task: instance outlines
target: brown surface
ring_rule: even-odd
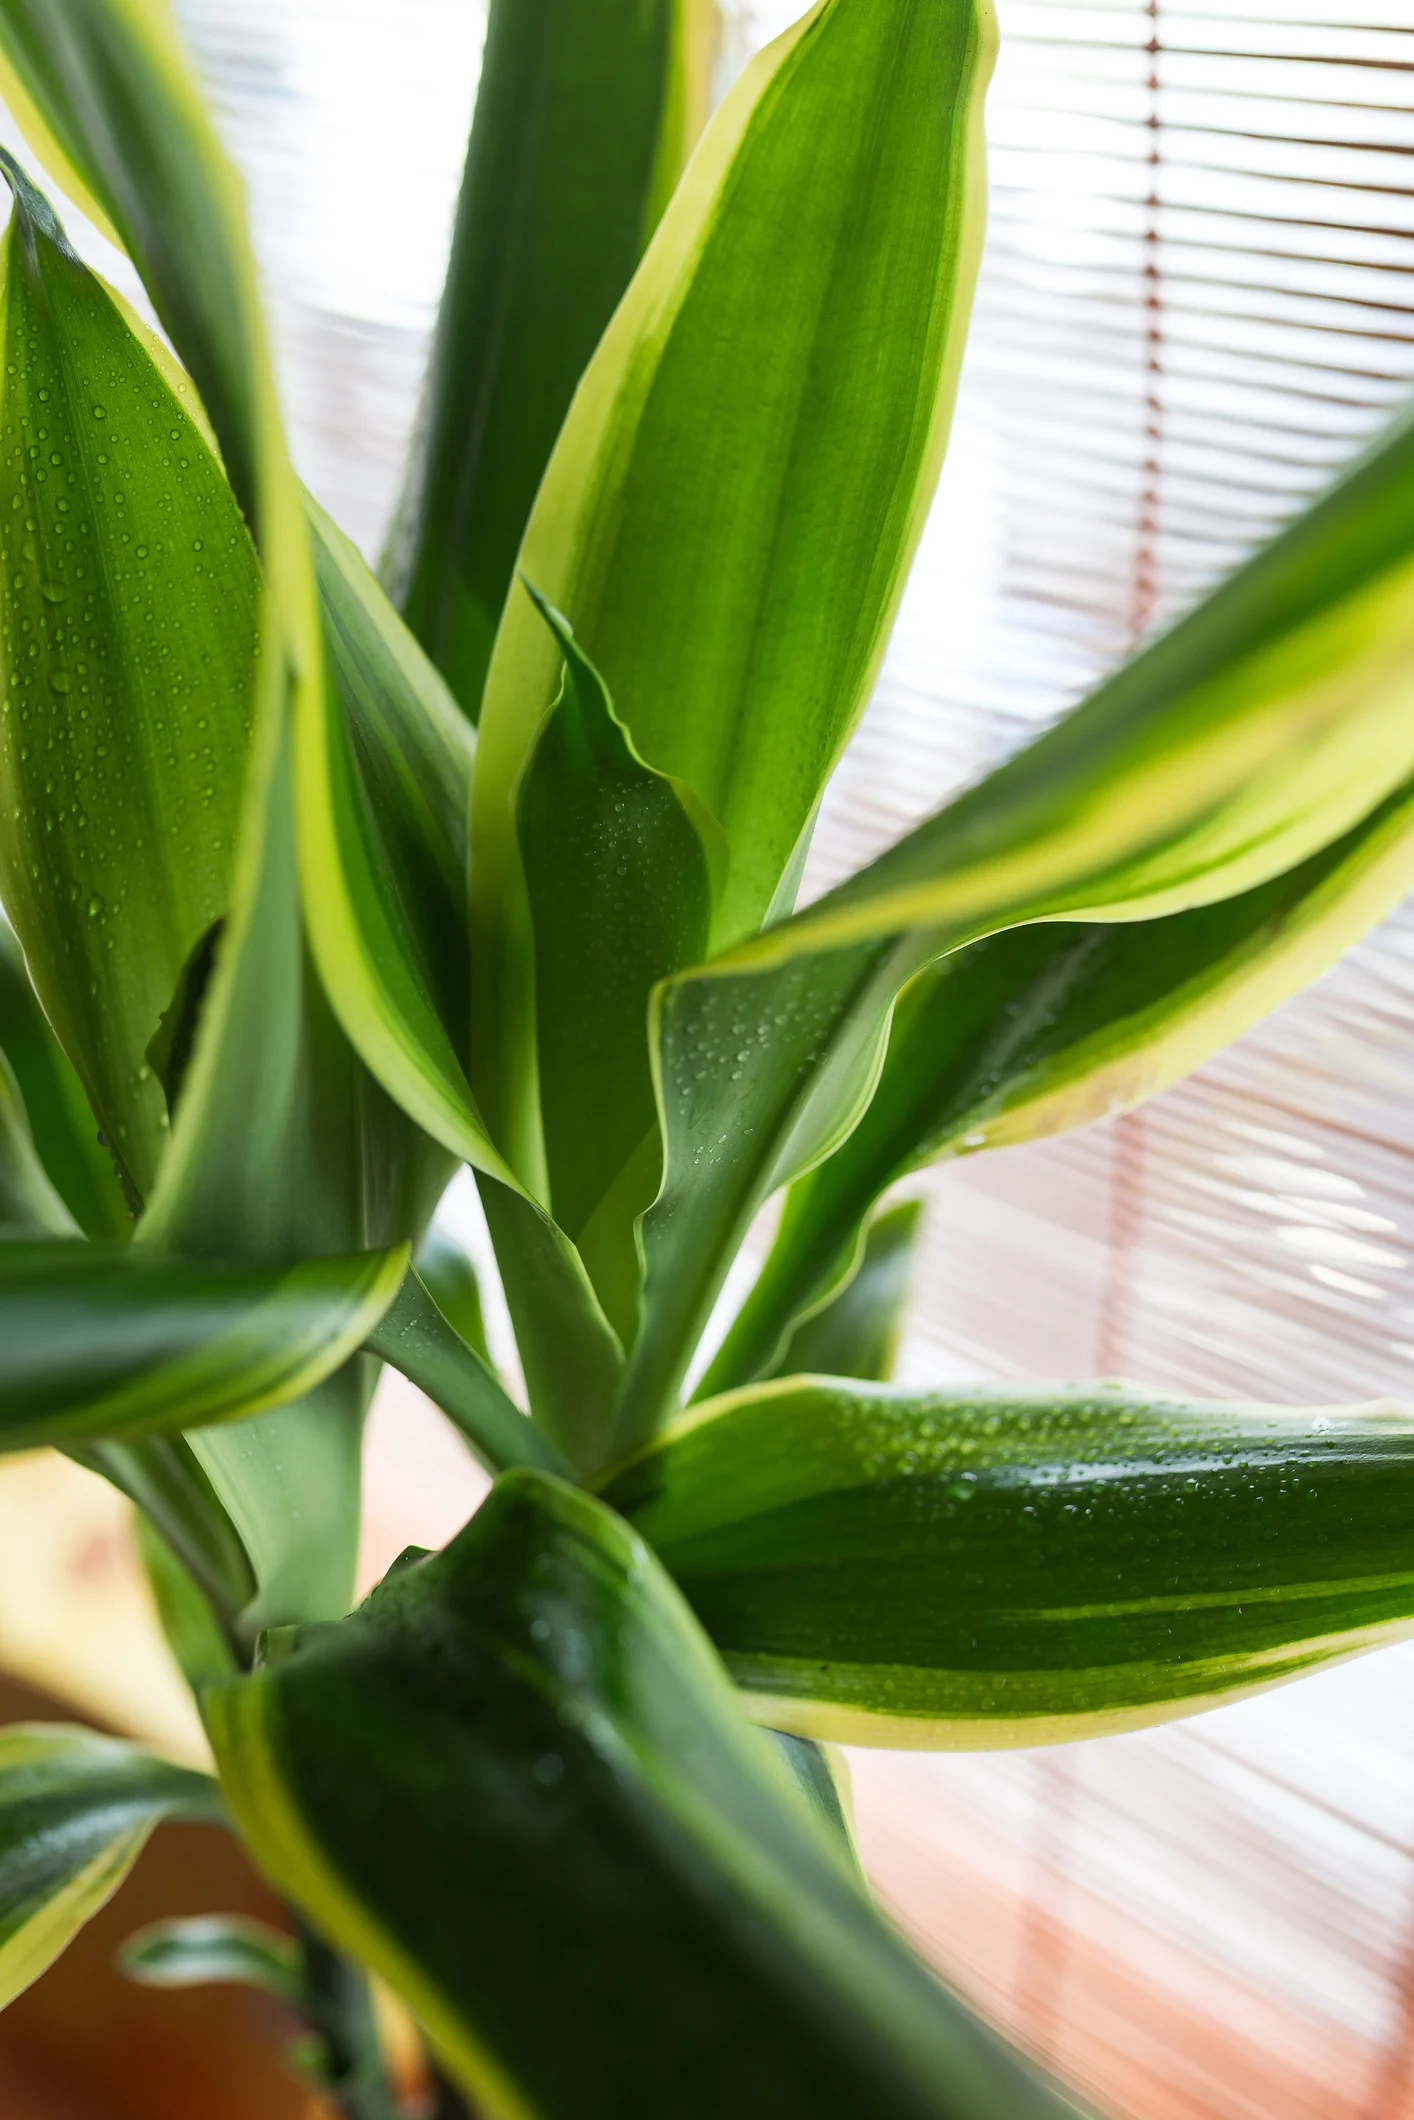
[[[225,1831],[199,1826],[160,1827],[115,1898],[41,1979],[0,2016],[0,2115],[3,2120],[327,2120],[330,2109],[285,2072],[281,2049],[298,2026],[282,2005],[251,1990],[225,1986],[177,1992],[144,1989],[124,1979],[113,1966],[114,1952],[136,1927],[162,1916],[236,1911],[279,1923],[281,1909]],[[0,1722],[75,1719],[38,1694],[0,1678]]]

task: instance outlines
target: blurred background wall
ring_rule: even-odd
[[[806,891],[825,887],[1050,718],[1304,501],[1398,407],[1414,381],[1414,33],[1406,0],[1263,0],[1180,7],[1163,0],[1000,0],[1003,52],[991,100],[993,216],[953,447],[886,670],[822,815]],[[1141,2120],[1391,2120],[1414,2111],[1414,1647],[1169,1730],[1044,1752],[938,1758],[855,1755],[863,1845],[884,1898],[946,1973],[1109,2110]],[[899,1371],[906,1378],[1117,1375],[1199,1394],[1333,1402],[1413,1390],[1414,922],[1399,914],[1325,981],[1187,1084],[1138,1113],[1062,1141],[954,1163],[921,1183],[932,1208]],[[440,279],[485,24],[474,0],[181,0],[179,9],[249,187],[299,468],[335,517],[376,558],[410,424]],[[445,1538],[476,1497],[476,1476],[405,1390],[384,1397],[370,1435],[368,1574],[411,1537]],[[723,25],[722,80],[798,10],[737,0]],[[448,1207],[479,1240],[465,1190]]]

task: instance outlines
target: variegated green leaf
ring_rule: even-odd
[[[987,0],[824,0],[749,66],[715,116],[579,388],[532,513],[521,555],[522,572],[565,616],[607,683],[640,756],[687,783],[724,829],[730,859],[714,925],[722,941],[753,932],[770,908],[871,684],[942,458],[982,231],[984,179],[980,117],[994,34]],[[487,683],[476,774],[473,845],[474,971],[481,988],[472,1076],[494,1134],[517,1168],[533,1168],[534,1108],[526,1088],[533,1022],[522,957],[525,914],[514,833],[513,792],[558,683],[560,656],[527,596],[510,596]]]
[[[1331,964],[1414,885],[1414,797],[1402,789],[1356,830],[1297,868],[1233,899],[1147,923],[1041,924],[1007,931],[940,959],[906,987],[894,1016],[884,1068],[868,1109],[847,1141],[791,1189],[769,1259],[711,1368],[702,1397],[784,1369],[776,1351],[793,1321],[820,1303],[853,1262],[866,1215],[884,1188],[931,1160],[1056,1133],[1123,1110],[1181,1078]]]
[[[814,1309],[801,1305],[797,1323],[781,1344],[768,1373],[779,1376],[817,1374],[883,1382],[892,1375],[914,1258],[914,1246],[923,1205],[909,1200],[880,1213],[857,1231],[858,1242],[838,1285]],[[710,1371],[697,1397],[716,1395]]]
[[[1064,2108],[930,1977],[869,1905],[837,1834],[801,1796],[790,1770],[747,1725],[703,1636],[644,1543],[590,1497],[539,1474],[508,1474],[450,1548],[393,1574],[348,1621],[274,1637],[256,1674],[208,1693],[205,1706],[227,1801],[265,1870],[324,1934],[371,1965],[404,1994],[453,2076],[493,2113],[574,2120],[587,2113],[673,2114],[676,2120],[828,2114],[839,2120],[1039,2120]]]
[[[222,1822],[217,1784],[208,1776],[175,1767],[128,1744],[78,1728],[18,1724],[0,1731],[0,2008],[31,1984],[110,1898],[135,1861],[153,1827],[165,1816]]]
[[[554,0],[530,10],[512,0],[496,0],[490,9],[473,127],[420,422],[384,572],[395,599],[473,721],[477,717],[491,648],[526,518],[573,391],[658,219],[706,114],[717,38],[715,0]]]
[[[0,891],[41,999],[124,1171],[135,1203],[150,1192],[166,1137],[168,1106],[147,1054],[192,949],[229,906],[255,669],[257,584],[254,554],[230,489],[193,416],[103,285],[73,254],[47,204],[12,164],[5,167],[16,202],[3,250],[6,386],[0,404],[0,647],[7,710],[0,722]]]
[[[397,1292],[407,1251],[314,1260],[280,1271],[261,1271],[160,1256],[142,1247],[53,1241],[0,1246],[0,1449],[78,1444],[241,1418],[296,1397],[329,1377],[364,1342]]]
[[[772,1727],[844,1742],[926,1748],[1032,1745],[1132,1728],[1195,1712],[1414,1632],[1414,1572],[1405,1535],[1414,1483],[1414,1410],[1396,1404],[1319,1409],[1189,1403],[1142,1395],[1131,1387],[978,1387],[926,1394],[822,1379],[786,1379],[716,1399],[686,1415],[615,1477],[606,1494],[651,1542],[692,1603],[757,1717]]]

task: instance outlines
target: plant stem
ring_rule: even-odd
[[[396,2120],[396,2110],[379,2040],[367,1976],[358,1965],[335,1950],[303,1922],[295,1920],[303,1954],[304,1976],[303,2009],[324,2047],[323,2075],[326,2089],[349,2120]]]

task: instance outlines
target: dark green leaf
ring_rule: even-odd
[[[703,834],[711,821],[694,819],[689,791],[643,764],[616,715],[601,676],[578,648],[565,621],[536,597],[565,659],[559,699],[537,738],[517,794],[517,829],[530,909],[535,969],[536,1062],[550,1203],[558,1223],[579,1247],[607,1315],[626,1345],[636,1329],[639,1270],[633,1224],[657,1191],[662,1163],[647,1033],[648,996],[658,981],[700,960],[708,946],[713,889]]]
[[[294,2003],[301,1990],[299,1945],[266,1923],[238,1915],[211,1914],[157,1921],[133,1933],[118,1952],[118,1966],[128,1978],[144,1986],[178,1990],[220,1983],[252,1986]]]
[[[369,1350],[395,1366],[439,1405],[489,1470],[528,1465],[556,1471],[569,1470],[550,1440],[514,1405],[493,1371],[450,1324],[414,1270],[409,1270],[389,1309],[367,1338]]]
[[[717,25],[711,0],[559,0],[530,9],[514,0],[492,0],[474,121],[418,436],[384,571],[400,608],[475,720],[491,648],[530,505],[577,382],[636,264],[706,112]]]
[[[4,241],[6,386],[0,406],[0,643],[8,708],[0,729],[0,890],[43,1004],[138,1198],[150,1191],[166,1136],[167,1106],[146,1054],[192,951],[229,902],[254,679],[258,592],[254,555],[230,490],[193,417],[102,284],[75,258],[44,199],[6,162],[16,208]]]
[[[131,1218],[109,1153],[99,1137],[97,1124],[78,1078],[48,1024],[28,979],[19,945],[7,923],[0,916],[0,1050],[12,1066],[37,1152],[50,1180],[81,1229],[93,1237],[123,1237],[131,1232]]]
[[[396,1574],[347,1622],[272,1638],[262,1671],[208,1695],[210,1724],[231,1808],[266,1870],[325,1932],[398,1986],[457,2078],[495,2111],[579,2120],[584,2113],[667,2114],[682,2120],[913,2115],[980,2120],[1058,2113],[1058,2102],[934,1983],[866,1903],[835,1838],[801,1801],[788,1771],[747,1728],[701,1635],[644,1545],[593,1499],[534,1473],[502,1480],[480,1513],[444,1553]]]
[[[640,756],[688,783],[725,831],[730,863],[714,923],[719,942],[752,933],[767,914],[872,683],[942,459],[982,234],[985,178],[980,109],[995,42],[991,10],[971,0],[825,0],[754,60],[716,114],[582,382],[541,486],[521,553],[520,568],[567,618],[608,684]],[[509,1105],[527,1066],[534,1025],[520,973],[523,914],[511,795],[558,685],[560,657],[527,596],[510,595],[487,684],[476,776],[473,845],[474,978],[484,987],[472,1076],[497,1139],[519,1171],[526,1148]]]
[[[1414,1411],[1392,1403],[1329,1410],[1207,1404],[1143,1397],[1129,1387],[979,1388],[924,1394],[789,1378],[713,1401],[687,1416],[621,1472],[608,1489],[673,1572],[763,1723],[838,1741],[931,1748],[1031,1745],[1161,1722],[1278,1682],[1414,1631],[1414,1578],[1406,1532],[1414,1486]]]
[[[228,1267],[162,1256],[142,1247],[50,1242],[0,1246],[0,1450],[128,1438],[175,1427],[240,1418],[296,1397],[332,1374],[366,1338],[398,1288],[407,1252],[312,1261],[281,1271]]]
[[[157,1821],[172,1816],[219,1822],[223,1819],[216,1783],[208,1776],[175,1767],[124,1743],[76,1728],[16,1725],[0,1731],[0,2008],[40,1975],[119,1886]]]

